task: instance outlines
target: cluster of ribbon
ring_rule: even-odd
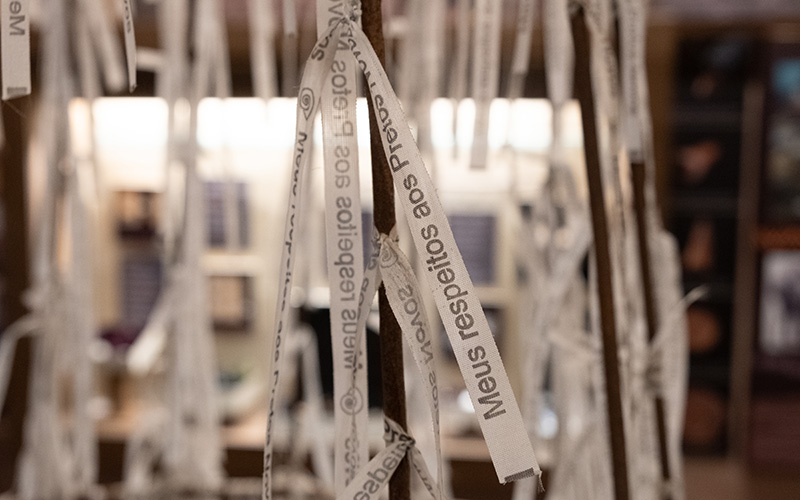
[[[572,62],[570,10],[584,8],[591,37],[590,55],[603,176],[611,196],[610,209],[613,282],[623,384],[623,401],[630,467],[628,480],[636,498],[682,497],[680,442],[687,356],[684,312],[686,300],[681,300],[678,261],[674,240],[660,227],[655,203],[653,159],[644,65],[646,9],[643,1],[586,1],[551,0],[543,2],[547,85],[553,106],[553,138],[550,156],[550,176],[544,194],[527,216],[521,217],[520,264],[526,277],[520,327],[526,340],[524,405],[528,431],[535,440],[549,366],[556,409],[561,426],[551,494],[559,498],[613,497],[608,438],[608,423],[602,410],[605,392],[601,363],[595,263],[591,258],[588,278],[580,270],[592,245],[586,207],[579,194],[579,183],[568,167],[562,137],[565,106],[571,94]],[[382,70],[355,22],[342,17],[338,22],[347,43],[336,42],[336,29],[330,28],[320,38],[306,64],[298,107],[298,126],[280,286],[275,361],[280,359],[280,339],[287,327],[287,297],[292,277],[293,232],[301,225],[296,213],[307,154],[304,147],[320,95],[326,156],[326,202],[332,321],[352,314],[337,290],[353,276],[343,277],[336,266],[336,222],[342,203],[359,213],[357,190],[343,198],[336,190],[333,169],[337,168],[337,107],[326,94],[356,62],[364,74],[382,132],[381,138],[415,247],[431,289],[463,375],[501,483],[539,474],[534,456],[500,443],[490,420],[501,411],[486,404],[505,404],[501,382],[483,383],[476,371],[484,343],[469,344],[467,330],[484,319],[459,316],[462,310],[481,311],[478,303],[454,301],[462,295],[473,298],[472,285],[461,278],[458,250],[436,237],[450,232],[429,177],[416,151],[411,158],[404,156],[412,143],[403,139],[407,127],[402,113],[389,105],[395,99]],[[477,2],[472,79],[476,116],[471,165],[485,165],[488,104],[497,93],[499,19],[502,11],[496,2]],[[352,436],[363,435],[363,423],[348,404],[365,394],[361,363],[348,363],[342,353],[334,366],[343,365],[337,418],[336,489],[341,498],[350,498],[364,477],[355,474],[365,453],[349,454],[346,445]],[[397,249],[386,250],[392,239],[380,237],[381,262],[404,262],[395,273],[379,267],[391,303],[394,286],[398,292],[392,305],[426,384],[436,379],[418,344],[427,337],[411,290],[418,289],[411,266]],[[647,218],[646,244],[656,265],[651,268],[659,328],[648,337],[641,291],[643,272],[629,263],[638,261],[635,216]],[[533,2],[521,2],[510,90],[519,93],[525,75],[532,25]],[[431,90],[414,92],[408,71],[400,73],[399,84],[407,108],[418,127],[420,148],[426,147],[426,120],[421,110],[430,105]],[[628,162],[645,164],[646,214],[633,214]],[[660,472],[654,399],[666,401],[668,480]],[[271,439],[269,423],[265,455],[264,498],[270,497]],[[501,433],[520,445],[518,420],[510,413]],[[414,9],[423,31],[437,11],[436,3]],[[515,489],[515,498],[532,498],[536,482],[525,480]],[[437,456],[440,461],[437,399],[430,398]],[[416,63],[438,60],[436,46],[417,52]],[[361,338],[365,312],[359,312],[356,352],[364,349]],[[466,50],[466,23],[458,23],[459,50]],[[465,72],[467,54],[455,58],[456,72]],[[362,290],[374,291],[368,265]],[[617,25],[620,31],[621,62],[614,51]],[[456,94],[465,92],[464,79],[454,78]],[[438,85],[436,70],[420,79]],[[514,461],[500,455],[500,449],[514,450]],[[543,226],[551,237],[544,240],[535,236]],[[489,384],[499,398],[479,392]],[[372,294],[361,295],[360,306],[371,303]],[[275,366],[271,386],[274,392],[279,371]],[[435,34],[429,33],[418,35],[419,44]],[[329,16],[320,27],[337,25]],[[332,56],[327,52],[331,45],[341,49]],[[492,353],[490,366],[502,366]],[[348,388],[345,374],[349,369],[353,374]],[[324,77],[326,71],[333,75],[329,84]],[[457,6],[469,11],[468,1]],[[342,328],[333,327],[334,339]],[[404,57],[401,68],[411,64]],[[426,388],[436,394],[435,384]],[[363,401],[355,406],[364,412]],[[590,321],[582,320],[588,310]]]
[[[609,424],[602,411],[605,394],[601,364],[596,271],[582,182],[570,167],[564,137],[566,106],[572,95],[573,50],[569,15],[578,6],[587,14],[601,166],[609,195],[610,237],[626,436],[631,468],[628,479],[635,498],[682,497],[680,445],[687,354],[684,312],[675,243],[659,224],[654,191],[654,166],[645,66],[646,5],[644,0],[541,0],[519,0],[508,98],[523,96],[537,12],[541,9],[548,93],[553,110],[548,179],[540,197],[519,216],[517,264],[521,272],[519,335],[525,339],[521,412],[480,303],[437,194],[432,158],[430,106],[445,85],[445,69],[450,71],[448,95],[458,100],[472,96],[477,106],[469,165],[479,170],[489,163],[489,109],[499,92],[503,3],[491,0],[457,1],[453,60],[444,58],[445,1],[408,2],[403,44],[395,73],[400,100],[360,25],[358,1],[317,0],[317,37],[299,83],[287,213],[277,285],[278,301],[266,384],[268,405],[262,498],[273,498],[274,451],[282,360],[300,352],[309,411],[322,413],[313,336],[295,329],[290,301],[304,222],[304,206],[316,115],[321,113],[325,186],[326,240],[334,372],[334,466],[325,450],[312,444],[315,473],[340,499],[375,498],[406,456],[427,492],[437,500],[449,497],[441,446],[435,341],[417,274],[423,274],[449,339],[500,483],[516,481],[515,500],[534,498],[541,473],[531,443],[541,442],[538,430],[548,379],[559,426],[549,495],[553,498],[613,498],[608,438]],[[29,315],[11,326],[0,339],[0,400],[2,404],[15,341],[24,334],[36,334],[29,413],[16,495],[22,499],[92,496],[98,494],[96,439],[90,408],[92,377],[91,223],[93,187],[97,182],[92,148],[78,151],[69,138],[69,104],[74,97],[97,98],[103,86],[121,90],[125,79],[121,51],[98,0],[42,0],[42,104],[35,139],[41,147],[47,190],[38,219]],[[132,498],[164,491],[218,492],[225,489],[215,381],[215,354],[207,310],[204,272],[201,263],[204,235],[202,183],[197,167],[197,108],[204,96],[231,97],[231,83],[222,0],[162,0],[158,3],[160,51],[140,49],[137,65],[130,1],[121,1],[129,87],[135,87],[136,68],[157,73],[157,93],[168,105],[168,128],[163,235],[165,274],[163,290],[145,328],[126,357],[133,375],[150,380],[146,413],[128,440],[123,491]],[[366,321],[381,282],[417,367],[432,423],[436,476],[408,431],[385,418],[385,448],[371,459],[367,433]],[[360,78],[365,80],[383,147],[417,259],[414,264],[398,246],[396,233],[373,235],[371,253],[363,256],[356,109]],[[19,12],[3,9],[1,24],[3,99],[30,93],[28,1],[19,1]],[[274,16],[266,1],[248,1],[254,93],[265,100],[277,95]],[[628,163],[644,164],[647,232],[659,329],[648,337],[638,260]],[[296,75],[297,23],[294,2],[283,1],[284,83]],[[670,481],[660,475],[654,400],[661,398],[665,404]],[[225,205],[229,245],[236,246],[235,192],[226,190]],[[65,377],[70,379],[74,417],[65,423],[58,409]],[[64,266],[56,249],[69,244],[69,262]],[[68,15],[67,4],[78,6],[77,15]]]

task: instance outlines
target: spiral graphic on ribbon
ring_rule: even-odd
[[[306,120],[310,119],[312,113],[314,108],[315,102],[315,98],[313,90],[307,87],[300,90],[298,97],[298,105],[302,110]]]
[[[340,403],[341,408],[346,414],[353,415],[357,413],[362,409],[364,402],[361,392],[356,388],[351,387],[343,397],[341,398]]]

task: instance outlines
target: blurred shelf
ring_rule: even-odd
[[[794,226],[774,227],[762,227],[758,230],[757,237],[757,246],[762,250],[778,250],[782,249],[791,250],[800,250],[800,225],[792,225]]]
[[[673,216],[691,216],[696,217],[700,216],[707,217],[717,216],[735,218],[738,204],[738,195],[734,192],[718,192],[708,191],[693,193],[682,193],[675,191],[670,201],[670,206]]]
[[[727,393],[729,389],[728,386],[731,366],[728,360],[722,360],[718,359],[699,361],[691,363],[691,370],[689,380],[689,385],[711,385],[723,390]]]
[[[685,273],[683,282],[684,292],[688,293],[697,288],[704,287],[706,292],[698,301],[698,303],[730,303],[733,296],[733,281],[731,277],[714,275],[706,277],[699,275]]]
[[[713,128],[717,131],[736,131],[740,130],[742,117],[741,105],[737,104],[696,102],[698,103],[680,103],[676,105],[673,114],[673,126],[683,129],[688,128]]]

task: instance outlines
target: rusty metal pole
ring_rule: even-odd
[[[379,289],[380,345],[381,355],[383,407],[385,415],[399,424],[403,429],[407,429],[406,407],[402,344],[402,332],[388,302],[383,284]],[[382,234],[388,235],[395,225],[394,192],[392,175],[380,139],[380,132],[375,118],[372,100],[368,97],[369,112],[374,214],[375,227]],[[383,66],[385,63],[385,54],[381,5],[381,0],[362,0],[362,19],[363,29]],[[410,500],[410,470],[408,458],[404,458],[389,482],[389,500]]]
[[[602,347],[608,421],[611,450],[615,500],[629,500],[629,490],[619,367],[610,254],[606,212],[595,117],[595,110],[591,76],[590,43],[583,7],[579,7],[571,14],[571,23],[575,52],[575,91],[580,103],[584,141],[584,147],[591,213],[597,274],[602,338]]]
[[[649,202],[655,204],[655,200],[648,200],[646,194],[646,167],[644,161],[640,158],[632,158],[630,162],[633,191],[633,200],[636,224],[639,264],[642,281],[646,325],[649,342],[657,335],[658,323],[658,315],[655,304],[655,299],[648,226],[651,221],[648,220]],[[656,395],[653,399],[654,406],[661,477],[664,484],[669,484],[672,475],[669,461],[664,401],[662,395]],[[618,61],[620,58],[620,19],[618,18],[615,24],[616,38],[615,51]],[[672,494],[670,488],[663,488],[660,496],[662,500],[672,500]]]

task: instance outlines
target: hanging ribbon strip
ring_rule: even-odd
[[[410,263],[396,243],[396,231],[392,230],[390,235],[381,235],[373,231],[372,250],[367,265],[359,299],[359,312],[356,342],[360,342],[365,332],[366,318],[379,284],[383,282],[392,311],[400,325],[421,376],[431,416],[437,467],[436,480],[431,476],[420,451],[414,446],[409,450],[411,464],[419,476],[423,485],[435,500],[445,499],[443,480],[443,462],[441,458],[438,391],[432,343],[432,331],[429,326],[419,285]],[[338,498],[350,498],[359,493],[358,485],[363,484],[362,490],[372,493],[373,486],[363,482],[369,479],[376,479],[365,472],[372,470],[373,465],[378,465],[391,453],[384,450],[385,454],[375,458],[353,479],[345,492],[340,493]],[[393,422],[386,424],[395,429],[395,435],[408,436]],[[355,370],[351,370],[351,387],[355,387]],[[386,481],[392,474],[396,465],[387,470]],[[356,366],[360,355],[360,351],[356,356]]]
[[[38,335],[33,345],[27,416],[18,472],[17,495],[22,499],[75,497],[92,494],[96,477],[96,443],[93,424],[88,411],[92,390],[90,350],[94,329],[91,304],[89,238],[84,204],[79,189],[79,164],[72,149],[68,110],[69,101],[74,97],[74,75],[66,62],[71,55],[70,24],[62,1],[50,0],[46,6],[51,14],[42,31],[42,102],[36,130],[37,142],[43,146],[42,163],[30,166],[43,172],[45,186],[38,214],[31,273],[33,285],[26,298]],[[63,419],[61,402],[69,400],[70,419]],[[68,253],[59,259],[58,248],[67,249]]]
[[[416,248],[443,321],[489,448],[499,480],[503,483],[540,473],[504,368],[481,307],[455,242],[444,211],[407,126],[403,122],[402,110],[381,66],[363,33],[354,27],[351,36],[346,38],[367,80],[382,132],[381,137],[402,206],[406,214]]]
[[[16,345],[20,339],[37,333],[39,327],[36,318],[31,315],[26,315],[16,321],[7,327],[0,335],[0,408],[4,407],[5,397],[7,392],[10,379]]]
[[[298,51],[298,25],[296,7],[296,0],[282,0],[283,37],[282,42],[282,95],[294,95],[294,92],[297,87]]]
[[[131,0],[122,0],[123,6],[122,18],[127,68],[128,84],[129,92],[133,92],[137,85],[137,76],[136,69],[137,63],[135,34],[131,4]]]
[[[436,489],[432,489],[432,483],[423,481],[436,500],[443,498],[442,481],[443,473],[440,438],[438,389],[436,375],[432,342],[433,331],[429,327],[419,286],[413,270],[408,260],[392,237],[381,235],[379,273],[385,286],[387,298],[404,335],[420,373],[426,392],[432,419],[436,456],[438,485]]]
[[[366,438],[368,419],[367,361],[365,356],[356,362],[358,352],[366,352],[366,338],[362,336],[356,343],[356,331],[358,308],[358,295],[364,267],[361,220],[361,211],[356,112],[357,80],[360,75],[355,59],[341,38],[337,46],[333,62],[320,96],[321,102],[325,171],[325,201],[327,264],[330,293],[330,317],[334,370],[335,474],[335,491],[340,493],[370,457]],[[345,14],[345,0],[318,0],[317,5],[317,30],[321,34],[331,26],[337,25]],[[357,383],[351,387],[351,372]]]
[[[472,86],[472,95],[475,102],[475,117],[470,168],[485,168],[488,160],[489,146],[488,142],[489,126],[489,116],[492,100],[497,97],[498,92],[500,65],[500,45],[502,17],[502,2],[497,0],[476,0],[475,13],[475,37],[473,41],[473,54],[471,78]]]
[[[509,76],[509,85],[507,95],[509,99],[516,99],[522,97],[529,69],[531,46],[534,25],[536,18],[536,9],[538,5],[538,0],[519,0],[518,4],[516,34],[515,39],[511,67],[511,72]]]
[[[403,122],[402,110],[383,70],[365,35],[355,25],[351,32],[345,32],[345,37],[365,76],[380,123],[382,142],[420,259],[425,263],[425,272],[474,406],[499,479],[503,483],[540,473],[504,368],[475,291],[455,242],[445,214],[409,129]]]
[[[657,329],[649,344],[641,348],[646,351],[644,384],[649,395],[654,397],[656,405],[664,404],[662,427],[664,443],[653,444],[653,453],[662,452],[660,459],[668,462],[653,473],[649,484],[655,496],[680,500],[685,497],[681,450],[683,415],[686,400],[689,349],[685,314],[686,304],[696,294],[690,293],[682,302],[679,256],[675,239],[664,230],[659,216],[655,190],[655,163],[649,101],[646,64],[647,2],[643,0],[616,0],[616,5],[619,18],[623,100],[622,107],[625,130],[625,144],[634,169],[643,169],[643,213],[639,214],[645,221],[645,244],[651,256],[650,263]],[[655,416],[651,415],[648,422],[654,422]]]
[[[248,0],[248,13],[250,41],[250,48],[251,66],[253,74],[253,81],[254,95],[266,101],[278,95],[278,87],[276,79],[276,66],[274,50],[274,43],[275,31],[273,13],[269,3],[263,0]]]
[[[127,362],[133,373],[144,376],[162,355],[166,359],[165,388],[146,386],[150,409],[162,415],[157,420],[145,419],[139,422],[130,442],[130,452],[126,454],[125,492],[129,495],[147,495],[164,486],[170,492],[185,490],[196,492],[217,491],[222,483],[222,454],[218,414],[216,375],[217,371],[210,320],[202,311],[207,311],[206,280],[201,264],[202,250],[205,246],[203,192],[203,185],[197,169],[197,113],[199,100],[208,95],[211,88],[223,96],[230,95],[227,56],[227,46],[220,1],[216,0],[201,0],[195,3],[194,49],[196,57],[191,68],[188,63],[189,3],[184,0],[164,0],[160,6],[159,25],[165,56],[157,81],[159,93],[167,103],[168,125],[163,225],[165,276],[161,293],[141,335],[130,349]],[[179,116],[179,98],[188,96],[188,123]],[[183,186],[177,186],[173,170],[181,167],[185,182]],[[161,461],[160,478],[154,475],[154,462]]]
[[[31,94],[30,36],[29,0],[14,0],[3,3],[0,15],[0,53],[2,76],[2,99],[6,100]]]
[[[381,138],[403,208],[407,216],[413,238],[436,302],[472,400],[500,482],[504,483],[541,473],[534,454],[495,343],[457,247],[442,207],[401,110],[399,103],[377,58],[361,29],[350,19],[345,18],[337,25],[332,26],[322,35],[312,50],[303,75],[298,102],[296,139],[282,257],[270,382],[270,398],[265,445],[263,498],[271,499],[272,445],[273,422],[282,338],[290,323],[288,298],[292,283],[296,231],[300,222],[298,212],[303,176],[310,160],[309,149],[314,116],[319,107],[319,96],[333,63],[339,36],[343,37],[356,59],[370,89],[381,131]]]
[[[95,50],[99,57],[103,71],[104,82],[111,91],[117,92],[125,88],[125,71],[123,67],[120,47],[117,40],[114,36],[112,23],[106,12],[105,2],[98,0],[78,0],[85,16],[92,34],[91,39],[95,46]]]
[[[454,44],[455,55],[450,72],[449,95],[456,100],[457,103],[466,96],[467,89],[469,62],[469,52],[471,7],[470,0],[456,0],[455,11],[456,9],[455,36]]]
[[[459,104],[466,97],[469,69],[471,10],[471,0],[456,0],[455,9],[455,38],[453,42],[455,53],[449,72],[449,96],[454,99],[453,132],[454,137],[457,131]],[[458,150],[454,148],[454,154]]]
[[[168,346],[170,370],[167,395],[170,406],[168,444],[164,457],[169,487],[175,490],[186,489],[201,491],[218,489],[222,482],[222,454],[218,412],[218,398],[216,380],[217,369],[210,317],[197,311],[208,311],[205,274],[200,261],[205,244],[205,214],[203,186],[197,167],[198,154],[197,133],[199,101],[208,94],[213,81],[218,87],[226,85],[213,78],[220,63],[218,49],[223,40],[220,30],[220,4],[218,0],[200,0],[192,5],[195,9],[194,46],[196,58],[191,68],[193,88],[185,81],[175,79],[175,96],[189,94],[189,126],[178,137],[184,141],[176,159],[185,173],[183,188],[175,198],[181,207],[182,218],[176,234],[176,245],[171,256],[170,271],[179,301],[175,301]],[[179,25],[183,24],[188,14],[184,5],[180,5]],[[186,57],[176,51],[175,56]]]

